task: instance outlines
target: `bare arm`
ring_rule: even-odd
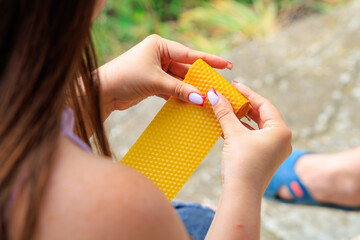
[[[258,124],[260,130],[255,130],[248,126],[243,125],[236,117],[231,106],[225,98],[220,94],[216,95],[208,92],[208,98],[213,104],[214,111],[222,126],[225,140],[222,163],[223,189],[217,213],[206,238],[207,240],[218,239],[230,240],[235,239],[260,239],[260,220],[261,198],[275,171],[291,152],[291,133],[285,124],[280,114],[270,102],[241,84],[233,83],[233,85],[249,99],[252,106],[249,116]]]
[[[48,190],[41,210],[39,226],[37,233],[37,239],[76,239],[80,240],[105,239],[154,239],[165,240],[169,239],[180,240],[189,239],[185,229],[173,208],[166,198],[152,182],[137,172],[123,165],[109,161],[105,161],[80,149],[65,137],[61,137],[56,165],[48,186]]]

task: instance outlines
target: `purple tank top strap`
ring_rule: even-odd
[[[92,149],[75,134],[73,130],[74,124],[75,118],[74,120],[74,115],[73,111],[70,107],[66,106],[62,114],[61,125],[61,133],[59,133],[63,136],[65,136],[72,140],[73,142],[83,149],[88,152],[93,153]]]

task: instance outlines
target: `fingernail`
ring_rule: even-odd
[[[207,96],[212,106],[216,105],[219,99],[217,94],[214,88],[210,89],[207,93]]]
[[[231,82],[238,84],[238,82],[234,80]]]
[[[227,67],[230,71],[233,67],[233,64],[231,62],[227,61],[228,65],[227,63]]]
[[[203,106],[204,104],[204,100],[205,102],[206,97],[199,95],[201,94],[194,93],[190,93],[189,97],[189,101],[197,105]]]

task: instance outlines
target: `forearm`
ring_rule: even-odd
[[[206,240],[219,239],[229,240],[236,239],[260,239],[260,222],[261,200],[262,196],[260,192],[254,189],[245,188],[238,184],[240,186],[224,186],[216,214],[206,237]]]

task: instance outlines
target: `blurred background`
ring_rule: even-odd
[[[224,54],[244,41],[261,38],[275,33],[284,26],[306,15],[327,12],[337,5],[344,4],[348,0],[108,0],[106,7],[95,23],[94,29],[96,44],[101,62],[106,61],[120,54],[152,33],[156,33],[165,38],[175,40],[193,48],[215,54]]]
[[[95,23],[94,33],[96,46],[102,63],[116,57],[152,33],[156,33],[166,38],[178,41],[192,48],[220,55],[234,64],[234,69],[218,71],[228,80],[235,80],[245,84],[271,101],[280,111],[293,134],[293,147],[315,152],[333,153],[360,146],[360,111],[356,110],[360,105],[360,0],[227,0],[108,0],[107,6]],[[293,205],[264,199],[262,206],[262,218],[261,239],[270,240],[345,240],[352,239],[360,240],[360,213],[320,207]],[[164,99],[150,97],[130,109],[113,112],[104,124],[115,159],[121,160],[164,104]],[[190,202],[217,204],[221,191],[221,155],[224,141],[220,138],[213,148],[178,194],[176,200]]]

